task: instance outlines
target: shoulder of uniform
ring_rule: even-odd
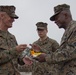
[[[49,41],[53,43],[56,42],[57,42],[57,41],[51,38],[49,38]]]
[[[33,44],[37,44],[38,42],[38,40],[37,40],[33,42]]]

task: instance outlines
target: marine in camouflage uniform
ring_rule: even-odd
[[[18,54],[17,53],[14,48],[17,45],[17,42],[16,42],[15,37],[8,32],[5,32],[0,30],[0,75],[10,75],[11,74],[11,75],[14,75],[13,73],[14,73],[15,70],[15,66],[17,66],[17,64],[16,61],[12,61],[16,59],[13,59],[14,58],[17,57]],[[12,50],[11,48],[13,48]],[[13,60],[10,59],[13,59]],[[15,66],[14,66],[15,63]],[[18,74],[19,75],[19,74]]]
[[[32,44],[35,45],[36,45],[40,47],[41,49],[41,51],[39,52],[45,53],[50,55],[51,54],[54,52],[55,52],[55,51],[59,46],[59,44],[57,43],[58,42],[52,39],[47,36],[47,30],[48,32],[47,27],[47,23],[39,22],[35,25],[37,26],[37,31],[40,38]],[[54,75],[54,73],[56,73],[55,67],[56,68],[55,66],[57,65],[49,65],[45,62],[39,63],[41,62],[34,62],[32,66],[32,75]],[[42,41],[42,39],[43,39],[43,40]]]
[[[59,72],[58,70],[58,75],[76,75],[76,21],[73,21],[72,18],[70,11],[70,6],[66,4],[60,4],[62,5],[57,5],[59,6],[54,7],[55,15],[54,15],[49,19],[56,22],[55,23],[60,27],[58,28],[64,28],[65,30],[64,34],[63,35],[59,49],[57,49],[55,53],[50,56],[51,55],[46,56],[46,58],[45,58],[47,63],[50,64],[56,64],[57,63],[59,67],[58,66]]]
[[[14,20],[12,19],[17,19],[18,17],[15,13],[15,7],[13,6],[0,6],[0,75],[20,75],[19,71],[17,69],[18,64],[17,63],[17,57],[21,51],[24,51],[20,49],[25,49],[20,47],[24,45],[21,45],[17,46],[17,43],[14,35],[12,35],[9,31],[8,33],[8,28],[12,27],[9,25],[13,25],[11,24]]]

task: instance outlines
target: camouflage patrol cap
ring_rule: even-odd
[[[62,5],[58,5],[54,7],[54,15],[50,17],[50,20],[53,21],[55,20],[55,16],[59,14],[61,11],[65,10],[69,10],[70,8],[70,6],[66,4],[60,4]]]
[[[49,25],[47,23],[39,22],[37,24],[36,22],[37,29],[47,29],[47,25]]]
[[[16,10],[15,6],[0,6],[0,12],[5,12],[11,17],[16,19],[20,18],[15,14],[15,8]]]

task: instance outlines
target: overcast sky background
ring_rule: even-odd
[[[35,41],[39,38],[37,33],[36,30],[36,25],[35,25],[36,23],[41,21],[43,22],[47,22],[48,24],[48,36],[53,39],[55,39],[59,44],[61,39],[61,38],[64,32],[64,29],[59,29],[55,23],[49,20],[50,16],[52,16],[54,14],[53,9],[53,7],[59,4],[61,4],[65,3],[70,5],[70,7],[73,19],[76,19],[76,0],[0,0],[0,5],[14,5],[16,8],[16,13],[19,17],[19,19],[15,20],[14,24],[13,22],[13,27],[9,29],[10,32],[16,36],[16,41],[17,39],[18,44],[25,43],[29,44],[34,42]]]

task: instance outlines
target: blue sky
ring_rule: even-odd
[[[10,32],[15,35],[17,40],[18,44],[24,43],[28,44],[32,43],[38,39],[39,38],[36,31],[36,25],[35,25],[36,23],[41,21],[44,22],[48,23],[48,36],[53,39],[54,39],[58,42],[60,43],[60,41],[64,31],[64,29],[59,29],[55,23],[49,20],[50,16],[52,16],[54,12],[53,11],[53,7],[59,4],[61,4],[65,3],[70,5],[70,7],[73,19],[76,19],[76,13],[75,15],[76,11],[75,9],[76,7],[76,0],[0,0],[0,5],[14,5],[16,8],[16,13],[19,17],[19,19],[17,20],[15,20],[14,24],[13,22],[13,27],[9,29]]]

